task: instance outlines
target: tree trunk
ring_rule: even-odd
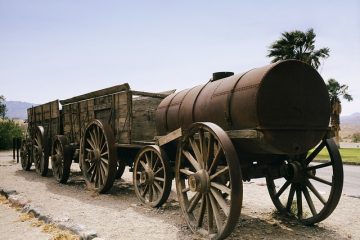
[[[341,108],[341,104],[340,100],[336,99],[332,99],[331,102],[331,127],[335,134],[334,140],[339,149],[340,147],[340,140],[339,131],[341,130],[340,127],[340,120]]]

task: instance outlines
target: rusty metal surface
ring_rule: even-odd
[[[169,96],[160,103],[156,116],[158,134],[163,135],[180,127],[187,129],[191,123],[202,121],[213,122],[225,130],[256,129],[264,133],[264,146],[253,147],[253,151],[268,153],[287,154],[297,154],[306,152],[317,144],[322,138],[326,132],[330,114],[330,105],[327,91],[324,81],[315,69],[305,63],[294,60],[287,60],[251,70],[247,72],[210,82]]]

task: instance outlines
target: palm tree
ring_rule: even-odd
[[[295,59],[300,60],[309,64],[316,69],[318,69],[320,65],[320,60],[329,57],[330,49],[326,47],[315,51],[315,39],[316,35],[313,29],[310,29],[305,32],[299,31],[298,30],[287,32],[282,33],[281,38],[273,43],[269,48],[269,54],[266,56],[273,58],[271,62],[276,62],[280,60]]]
[[[0,118],[4,119],[6,115],[7,110],[6,106],[5,97],[2,95],[0,95]]]
[[[340,137],[339,136],[340,126],[340,122],[341,104],[340,97],[348,101],[352,101],[353,100],[352,96],[348,93],[348,86],[344,84],[345,85],[342,85],[334,79],[329,79],[326,85],[328,90],[330,99],[331,107],[331,126],[335,133],[335,140],[338,146],[339,146]]]

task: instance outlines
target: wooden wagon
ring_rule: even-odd
[[[50,156],[53,173],[57,180],[62,183],[66,183],[69,177],[71,162],[79,162],[87,183],[101,193],[106,192],[112,185],[116,177],[120,178],[126,165],[132,166],[134,157],[144,145],[154,141],[156,135],[155,122],[155,111],[162,99],[174,91],[163,93],[153,93],[130,90],[129,84],[123,84],[61,101],[57,100],[34,107],[28,109],[28,128],[29,138],[23,141],[21,162],[24,169],[29,170],[33,161],[38,173],[43,176],[47,175]],[[93,164],[94,161],[98,161],[98,166]]]
[[[29,139],[24,141],[22,156],[22,165],[25,170],[29,169],[33,160],[38,173],[46,176],[49,155],[51,156],[53,172],[59,182],[65,183],[69,176],[71,161],[78,162],[88,185],[101,193],[106,192],[112,185],[115,178],[121,176],[127,164],[132,172],[135,192],[140,201],[153,207],[160,207],[167,199],[171,189],[172,178],[175,178],[178,199],[185,218],[191,230],[204,234],[213,239],[225,239],[236,226],[241,211],[243,195],[243,182],[265,177],[270,197],[279,212],[294,217],[304,224],[309,225],[322,221],[332,213],[340,200],[343,183],[343,170],[341,157],[332,137],[332,130],[328,127],[330,112],[329,97],[323,80],[313,67],[299,61],[290,60],[280,62],[235,75],[229,72],[215,73],[208,83],[175,93],[150,93],[133,91],[125,84],[60,101],[51,102],[28,110],[29,126]],[[323,163],[315,163],[314,159],[321,154]]]

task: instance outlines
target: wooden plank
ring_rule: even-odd
[[[133,95],[148,97],[157,98],[162,98],[162,99],[168,96],[170,94],[156,93],[145,92],[139,91],[131,91]]]
[[[107,88],[96,91],[95,91],[81,95],[71,98],[63,100],[60,101],[60,103],[64,105],[69,104],[74,102],[86,100],[91,98],[95,98],[107,95],[114,94],[118,92],[124,91],[128,91],[130,88],[129,84],[128,83],[124,83],[126,84],[123,84]]]
[[[247,129],[243,130],[234,130],[226,131],[227,135],[232,139],[260,139],[260,141],[263,137],[263,133],[262,133],[259,131],[251,129]]]
[[[177,129],[171,132],[164,136],[159,137],[157,140],[157,144],[160,146],[164,145],[168,143],[181,137],[182,135],[182,129],[180,128]]]

